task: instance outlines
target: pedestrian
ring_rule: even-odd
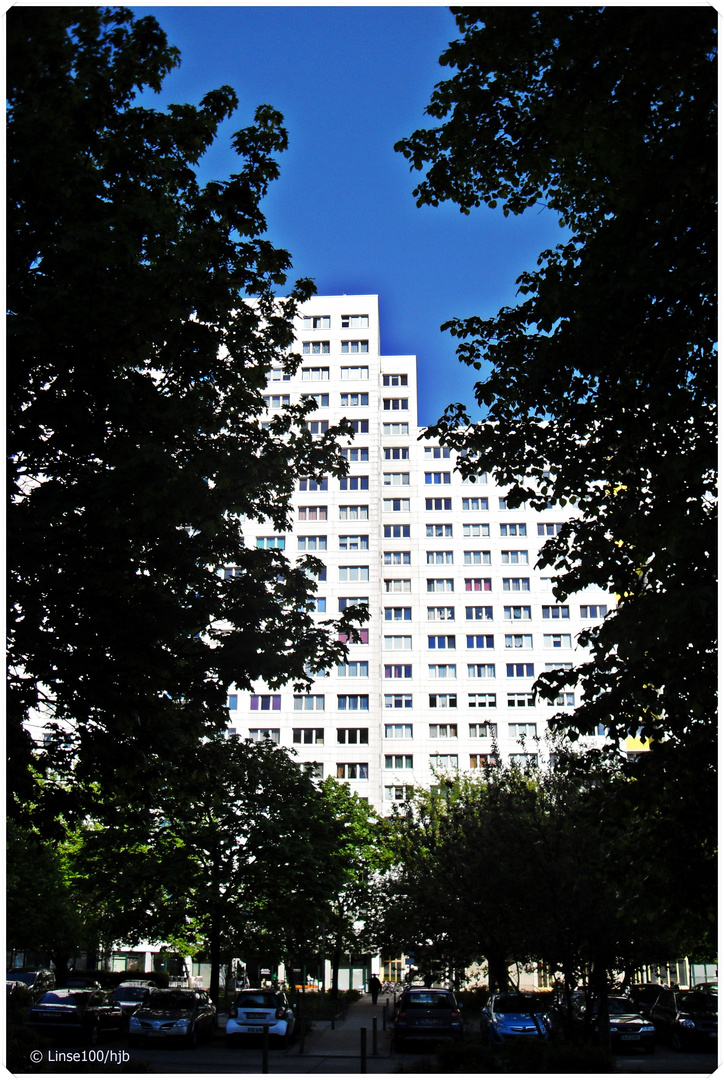
[[[376,974],[373,974],[370,979],[369,983],[369,987],[372,998],[373,1005],[376,1005],[380,989],[381,989],[381,983]]]

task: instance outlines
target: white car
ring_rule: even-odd
[[[243,1037],[263,1035],[266,1028],[270,1036],[288,1045],[292,1038],[295,1024],[294,1013],[284,993],[267,989],[244,989],[238,993],[229,1010],[229,1019],[226,1026],[226,1044],[232,1045]]]

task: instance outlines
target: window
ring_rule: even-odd
[[[368,353],[368,340],[343,340],[341,343],[341,354],[364,354]]]
[[[571,648],[571,634],[543,634],[543,644],[545,649],[556,648]]]
[[[340,520],[369,520],[369,505],[343,505],[339,507],[339,514]]]
[[[383,646],[385,650],[393,650],[397,651],[404,650],[412,650],[412,637],[408,635],[389,635],[384,637],[383,642]]]
[[[473,708],[495,708],[497,704],[497,695],[493,693],[468,693],[468,707]]]
[[[316,421],[307,421],[307,427],[311,434],[316,435],[323,434],[328,430],[329,424],[328,420]]]
[[[406,411],[408,408],[408,398],[383,398],[383,407],[384,411]]]
[[[511,635],[505,634],[505,648],[532,648],[532,635],[526,634],[517,634]]]
[[[385,755],[384,762],[384,769],[413,769],[413,755]]]
[[[453,553],[452,551],[427,551],[427,565],[452,565],[454,560]]]
[[[552,536],[558,534],[563,527],[563,523],[544,523],[546,524],[539,523],[537,526],[537,532],[539,536]]]
[[[369,677],[369,666],[368,661],[351,661],[338,664],[338,677]]]
[[[389,679],[407,679],[412,678],[412,665],[398,664],[388,664],[384,666],[384,678]]]
[[[463,537],[486,537],[490,535],[489,525],[485,524],[463,524]]]
[[[386,447],[384,450],[384,460],[409,460],[409,447]]]
[[[507,707],[510,708],[534,707],[534,694],[507,694]]]
[[[252,695],[250,706],[252,710],[259,710],[264,711],[275,710],[280,710],[281,706],[281,695]]]
[[[538,755],[536,754],[516,753],[518,754],[510,754],[509,760],[512,765],[524,768],[527,766],[537,766],[538,760]]]
[[[411,592],[411,579],[384,579],[385,592],[407,593]]]
[[[299,491],[328,491],[328,478],[325,477],[318,480],[308,478],[300,479],[299,484]]]
[[[384,694],[384,707],[387,709],[401,709],[412,708],[412,694]],[[385,725],[385,737],[412,737],[412,730],[411,725]],[[409,729],[409,735],[404,736],[401,734],[394,736],[389,733],[394,729],[402,728]]]
[[[411,621],[411,607],[384,607],[384,615],[385,621]]]
[[[339,581],[369,581],[369,566],[339,566]]]
[[[407,798],[412,798],[413,788],[400,785],[398,786],[384,786],[384,795],[385,801],[403,802]]]
[[[430,485],[451,484],[451,474],[448,472],[425,472],[425,484]]]
[[[471,606],[466,608],[466,621],[491,621],[493,618],[493,608],[489,606]]]
[[[303,367],[301,370],[302,381],[328,381],[330,377],[330,369],[327,367]]]
[[[495,664],[467,664],[467,674],[469,678],[495,678]]]
[[[519,620],[523,621],[527,621],[531,619],[531,606],[504,606],[504,619],[508,621],[515,621]]]
[[[523,523],[500,524],[500,533],[501,537],[526,536],[526,525]]]
[[[310,568],[305,571],[307,575],[311,580],[325,582],[327,579],[327,571],[326,567],[322,567],[319,571],[312,571]]]
[[[573,707],[575,704],[574,693],[561,693],[555,698],[554,703],[556,706]]]
[[[383,386],[387,387],[388,386],[408,386],[408,378],[406,374],[385,374],[383,377]]]
[[[490,649],[494,648],[494,635],[466,635],[466,647],[469,649]]]
[[[324,767],[322,763],[318,762],[300,762],[301,767],[311,776],[321,780],[324,776]]]
[[[368,629],[361,629],[355,628],[348,632],[342,631],[338,633],[338,641],[351,644],[369,644],[369,633]]]
[[[337,728],[337,744],[369,744],[369,728]]]
[[[347,695],[341,694],[337,696],[337,707],[339,711],[369,711],[369,695]]]
[[[472,738],[497,738],[497,723],[484,722],[469,724],[469,736]],[[488,695],[470,695],[474,697],[485,697]]]
[[[527,504],[523,502],[514,507],[512,506],[508,506],[508,502],[506,498],[500,496],[499,500],[499,510],[515,510],[522,509],[526,508]]]
[[[390,499],[388,498],[383,500],[383,512],[409,512],[410,508],[410,499],[408,498]]]
[[[359,328],[368,327],[369,323],[369,317],[365,314],[359,315],[341,315],[341,322],[342,328]]]
[[[231,711],[237,711],[238,707],[238,695],[234,694],[228,696],[227,701],[227,708]]]
[[[366,366],[342,366],[340,370],[342,380],[369,380],[369,368]]]
[[[534,673],[534,665],[531,663],[506,664],[506,676],[510,678],[533,677]]]
[[[224,570],[224,578],[227,579],[239,578],[243,576],[244,571],[238,567],[225,567]]]
[[[340,550],[347,550],[351,551],[362,550],[368,550],[369,546],[369,536],[368,535],[339,535],[339,544]]]
[[[385,724],[384,729],[385,738],[402,738],[411,739],[413,736],[413,729],[411,724]]]
[[[429,593],[434,592],[453,592],[453,579],[427,579],[427,590]]]
[[[542,608],[542,614],[544,619],[569,619],[569,606],[565,605],[544,605]]]
[[[313,521],[317,520],[322,521],[327,521],[327,506],[300,506],[298,509],[298,519],[301,521]]]
[[[428,649],[455,649],[456,647],[455,635],[428,635]]]
[[[488,767],[497,765],[497,760],[493,754],[479,753],[477,754],[470,754],[470,767],[471,769]]]
[[[536,738],[536,723],[508,723],[508,737],[512,739],[521,738]]]
[[[353,490],[369,490],[369,480],[368,476],[348,476],[340,478],[339,484],[342,491]]]
[[[310,399],[314,401],[318,407],[329,407],[329,394],[327,393],[322,394],[314,393],[306,393],[306,391],[301,400]]]
[[[428,673],[430,678],[451,679],[456,679],[456,664],[430,664],[428,667]]]
[[[271,367],[271,381],[290,381],[291,375],[282,368],[278,367]]]
[[[436,537],[441,538],[452,537],[453,533],[453,529],[452,524],[426,524],[426,537]]]
[[[487,497],[477,497],[473,498],[462,498],[462,509],[465,511],[486,511],[489,509]],[[482,535],[488,535],[487,533]]]
[[[312,610],[313,610],[319,613],[323,613],[326,612],[326,598],[322,597],[312,597],[309,601],[313,606]]]
[[[450,449],[446,447],[433,446],[433,447],[424,447],[424,454],[426,458],[442,459],[446,459],[450,458]]]
[[[383,435],[388,436],[405,435],[409,434],[409,423],[405,422],[395,423],[383,423]]]
[[[368,779],[368,763],[337,763],[337,779]]]
[[[607,613],[607,609],[606,605],[581,605],[580,610],[580,614],[581,618],[588,619],[604,618]]]
[[[447,511],[451,510],[452,498],[425,498],[425,509],[428,511]]]
[[[327,539],[326,535],[304,535],[298,537],[298,550],[303,551],[327,551]]]
[[[468,565],[478,565],[483,564],[488,566],[491,562],[491,555],[490,551],[484,550],[475,550],[473,551],[464,551],[464,563]]]
[[[276,549],[283,550],[285,547],[285,538],[281,536],[273,536],[269,537],[256,537],[256,547],[262,549]]]
[[[362,462],[367,462],[369,459],[369,448],[365,447],[353,447],[351,448],[344,448],[340,450],[341,455],[349,462],[353,463]]]
[[[427,607],[427,617],[428,621],[454,621],[455,617],[455,607],[445,606],[439,607]]]
[[[429,708],[457,708],[457,694],[429,694]],[[457,725],[450,725],[455,728],[452,737],[457,737]]]
[[[369,402],[369,397],[368,393],[341,393],[341,407],[355,407],[368,406]]]
[[[503,578],[503,591],[530,591],[530,578]]]
[[[409,486],[410,481],[410,477],[409,473],[383,473],[383,486]]]
[[[365,420],[350,420],[349,422],[355,434],[365,433],[366,435],[369,431],[369,422],[366,418]]]
[[[329,341],[314,341],[312,342],[303,342],[302,351],[304,355],[310,355],[329,354],[330,350],[330,345]],[[325,369],[317,369],[321,371]]]
[[[465,579],[464,583],[465,585],[465,591],[491,591],[491,579]]]
[[[293,744],[324,744],[324,730],[311,728],[293,728]]]
[[[384,525],[383,529],[384,533],[384,538],[410,538],[410,525]]]
[[[383,553],[383,561],[384,565],[410,565],[411,561],[411,553],[408,551],[387,551]]]
[[[458,769],[458,754],[442,754],[436,753],[430,755],[429,760],[431,768],[435,770]]]
[[[324,695],[308,695],[294,695],[294,711],[324,711],[325,707],[325,699]]]
[[[557,661],[550,663],[545,663],[545,670],[567,670],[572,669],[572,662],[565,662]]]
[[[303,325],[305,330],[310,329],[321,329],[330,327],[330,316],[303,316]]]
[[[259,742],[267,740],[277,744],[280,744],[280,729],[249,729],[249,737],[252,741]]]
[[[284,395],[278,395],[264,396],[264,400],[266,409],[277,409],[290,405],[290,397],[289,393]]]
[[[527,550],[502,550],[501,555],[503,564],[528,564],[528,554]]]
[[[344,611],[347,607],[359,605],[369,606],[369,597],[338,597],[338,611]]]

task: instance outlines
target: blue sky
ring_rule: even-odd
[[[535,209],[516,219],[505,219],[500,211],[480,209],[465,217],[454,206],[416,208],[412,191],[419,176],[393,148],[395,141],[432,122],[423,114],[434,86],[451,72],[437,63],[440,55],[457,34],[453,17],[446,7],[132,6],[136,15],[153,14],[181,53],[181,67],[169,75],[153,105],[160,108],[171,102],[198,102],[207,91],[225,83],[235,88],[241,105],[203,162],[203,179],[222,179],[237,169],[230,143],[230,133],[251,123],[256,106],[269,103],[284,114],[291,147],[281,158],[281,175],[263,204],[270,240],[293,255],[293,277],[313,277],[320,294],[378,293],[380,297],[382,354],[417,354],[419,378],[419,423],[433,423],[451,400],[473,405],[474,374],[455,358],[455,341],[439,327],[452,316],[493,315],[501,306],[515,303],[515,278],[525,269],[533,269],[539,252],[562,239],[556,219]]]

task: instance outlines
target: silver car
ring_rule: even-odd
[[[295,1016],[284,992],[263,989],[246,989],[239,992],[229,1010],[229,1019],[226,1026],[226,1043],[231,1046],[243,1037],[263,1035],[264,1031],[268,1030],[270,1036],[287,1045],[292,1040],[295,1023]]]

